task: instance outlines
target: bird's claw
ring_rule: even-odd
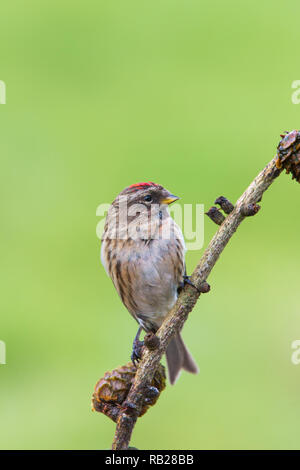
[[[135,367],[137,367],[138,362],[141,360],[142,356],[142,349],[144,345],[144,341],[140,341],[138,340],[133,342],[133,347],[131,356],[131,360]]]
[[[191,280],[190,281],[191,276],[185,275],[183,277],[183,285],[188,284],[193,287],[200,293],[202,292],[193,284]]]

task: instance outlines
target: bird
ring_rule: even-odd
[[[169,205],[179,199],[162,186],[153,182],[134,183],[122,190],[109,207],[105,222],[101,246],[101,261],[108,275],[111,279],[124,305],[139,325],[138,331],[133,342],[133,351],[131,357],[134,364],[140,360],[142,343],[139,339],[142,331],[156,333],[166,316],[177,300],[178,294],[186,282],[193,285],[186,274],[185,257],[186,248],[182,231],[170,215],[168,209]],[[198,373],[198,367],[185,345],[179,332],[170,342],[166,351],[166,356],[170,383],[174,384],[182,369],[192,373]]]

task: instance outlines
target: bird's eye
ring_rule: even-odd
[[[152,200],[152,196],[150,195],[146,195],[144,198],[145,201],[147,202],[151,202]]]

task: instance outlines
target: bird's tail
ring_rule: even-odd
[[[182,339],[180,334],[177,334],[171,341],[166,351],[166,355],[168,368],[169,379],[171,384],[174,384],[179,375],[182,368],[187,371],[195,374],[199,371],[197,366],[191,355],[187,349]]]

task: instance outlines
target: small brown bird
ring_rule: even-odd
[[[156,332],[169,311],[175,303],[178,295],[178,291],[188,280],[185,268],[185,246],[183,236],[180,228],[170,216],[168,210],[168,205],[179,199],[161,186],[152,182],[133,184],[122,191],[113,202],[108,212],[102,239],[101,259],[106,271],[111,278],[122,302],[140,326],[134,341],[132,358],[133,362],[140,360],[140,352],[142,343],[139,339],[142,328],[147,332]],[[198,372],[197,366],[184,344],[179,333],[169,344],[166,353],[170,383],[174,383],[181,369],[194,373]]]

